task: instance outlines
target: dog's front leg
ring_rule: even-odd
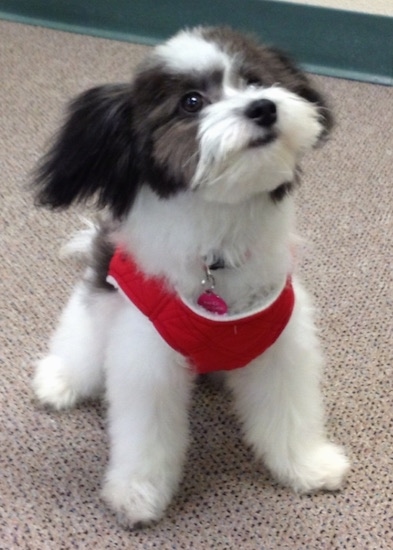
[[[258,457],[262,458],[275,477],[281,482],[292,487],[295,491],[307,492],[319,489],[335,490],[339,488],[349,467],[348,461],[342,449],[327,440],[324,427],[324,418],[320,385],[320,375],[322,360],[312,318],[312,311],[305,292],[297,283],[296,288],[296,305],[290,322],[278,340],[265,354],[243,369],[231,372],[228,378],[229,384],[234,393],[237,409],[244,426],[246,440],[254,449]]]
[[[179,483],[188,442],[188,405],[193,376],[186,365],[184,359],[173,351],[161,338],[148,319],[131,304],[125,303],[115,321],[106,359],[107,377],[107,393],[109,409],[110,461],[104,483],[103,496],[124,526],[131,528],[160,518],[171,499]]]
[[[107,292],[98,293],[91,289],[91,284],[83,280],[75,288],[62,314],[55,332],[50,343],[48,356],[38,362],[33,382],[33,388],[38,399],[44,404],[59,410],[73,406],[81,400],[90,398],[101,394],[104,388],[104,373],[103,369],[105,349],[112,315],[116,309],[119,298],[115,293]]]

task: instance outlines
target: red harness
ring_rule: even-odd
[[[117,250],[111,260],[108,276],[108,281],[123,292],[154,325],[159,334],[173,349],[188,358],[197,373],[206,373],[221,370],[230,370],[246,366],[251,361],[260,355],[274,343],[287,325],[294,307],[294,291],[290,277],[278,298],[264,309],[246,316],[218,317],[207,317],[193,310],[174,293],[167,290],[161,278],[152,277],[148,278],[139,270],[132,257]]]

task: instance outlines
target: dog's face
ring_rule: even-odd
[[[182,188],[189,188],[202,193],[207,199],[233,203],[263,191],[272,191],[294,179],[297,163],[301,154],[315,144],[330,123],[320,97],[313,91],[302,73],[281,55],[270,49],[260,47],[250,40],[226,29],[198,29],[183,32],[156,49],[148,65],[137,76],[134,87],[134,96],[140,117],[136,122],[140,141],[146,140],[150,168],[150,180],[162,194]],[[169,188],[163,187],[163,182],[169,182]]]
[[[294,180],[300,156],[317,143],[331,128],[331,118],[322,98],[301,71],[276,50],[260,46],[254,41],[226,28],[200,28],[181,32],[166,43],[156,48],[138,71],[132,84],[107,86],[88,91],[72,104],[70,116],[55,145],[46,157],[39,174],[39,202],[56,207],[96,195],[99,206],[110,206],[116,216],[124,215],[129,209],[140,185],[147,184],[163,199],[185,190],[201,194],[208,201],[235,203],[265,191],[280,197],[280,189],[287,189]]]

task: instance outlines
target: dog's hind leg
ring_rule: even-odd
[[[56,409],[71,407],[78,401],[98,395],[103,390],[104,380],[103,364],[108,328],[113,308],[118,297],[114,293],[106,292],[92,292],[88,283],[84,282],[78,284],[61,316],[59,324],[51,340],[48,355],[38,363],[33,381],[33,388],[37,397],[41,403],[51,406]]]

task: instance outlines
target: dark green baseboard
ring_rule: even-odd
[[[388,17],[267,0],[133,0],[0,0],[0,18],[30,24],[40,25],[62,30],[116,39],[152,44],[169,36],[182,27],[200,24],[228,24],[240,29],[256,33],[264,41],[288,51],[309,71],[321,74],[393,85],[393,17]]]

